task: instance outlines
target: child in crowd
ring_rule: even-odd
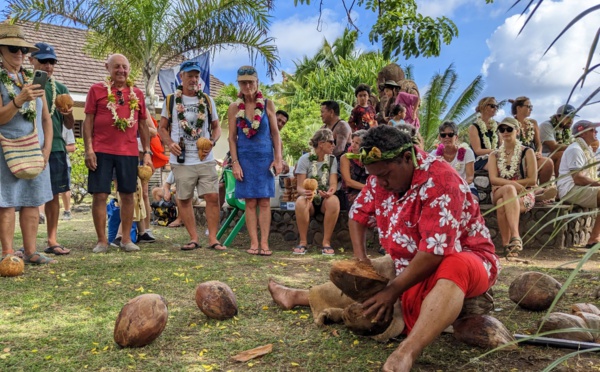
[[[405,119],[404,121],[406,114],[406,109],[407,108],[402,105],[398,104],[399,105],[394,105],[392,109],[391,114],[392,117],[388,123],[388,124],[393,126],[397,126],[401,124],[406,124]]]
[[[348,122],[353,132],[355,132],[362,129],[367,130],[372,127],[377,125],[375,108],[370,104],[369,99],[371,94],[370,87],[365,84],[359,84],[355,90],[355,96],[357,100],[357,104],[352,111]]]

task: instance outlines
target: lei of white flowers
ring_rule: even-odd
[[[112,81],[109,75],[103,83],[107,89],[108,94],[107,99],[107,108],[111,111],[112,115],[114,121],[113,126],[122,131],[125,132],[126,128],[131,128],[136,124],[135,115],[135,111],[139,109],[138,101],[137,96],[132,87],[134,83],[127,78],[127,85],[130,89],[129,101],[130,113],[129,118],[120,118],[116,112],[117,104],[115,96],[112,92]]]
[[[317,165],[318,157],[316,153],[315,153],[313,148],[309,156],[309,160],[311,161],[311,169],[310,174],[312,178],[316,179],[319,185],[319,190],[327,191],[328,187],[327,186],[329,179],[329,175],[330,171],[329,166],[329,154],[325,154],[324,157],[323,163],[321,167],[321,177],[319,178],[317,177],[318,173],[318,169]]]
[[[524,143],[529,144],[533,143],[535,134],[535,130],[534,125],[527,117],[523,121],[525,127],[523,131],[523,135]]]
[[[585,155],[589,171],[591,175],[590,177],[595,181],[599,180],[598,179],[597,162],[593,153],[590,149],[586,142],[582,138],[578,137],[574,140],[578,143]]]
[[[498,169],[501,177],[505,179],[512,179],[518,170],[521,157],[522,149],[522,143],[518,140],[517,140],[514,148],[513,155],[510,161],[510,168],[507,168],[507,162],[505,148],[505,144],[503,143],[498,150]]]
[[[51,117],[54,113],[56,108],[55,102],[56,94],[56,86],[54,78],[50,78],[49,81],[51,85],[51,102],[50,115]]]
[[[195,94],[198,99],[197,109],[198,107],[197,119],[190,124],[186,119],[184,115],[185,108],[182,101],[182,92],[183,88],[181,85],[176,88],[175,95],[176,110],[178,114],[178,120],[180,125],[184,132],[193,137],[195,137],[200,134],[198,130],[202,128],[206,117],[206,103],[203,92],[199,85],[194,87]]]
[[[479,127],[481,134],[482,132],[482,137],[484,144],[487,149],[493,150],[497,148],[498,143],[497,126],[497,122],[491,117],[487,124],[483,122],[479,113],[476,117],[475,124]],[[491,130],[493,134],[492,135],[492,140],[491,143],[489,138],[486,134],[488,130]],[[488,125],[491,127],[488,129]]]
[[[3,67],[0,71],[0,80],[6,88],[8,95],[11,100],[15,98],[17,95],[15,91],[15,85],[13,79],[9,75],[7,71]],[[27,120],[33,123],[35,120],[37,114],[36,111],[36,100],[34,100],[24,103],[22,107],[19,110],[22,116]],[[29,83],[29,79],[31,78],[31,74],[28,70],[22,69],[22,76],[24,84]]]

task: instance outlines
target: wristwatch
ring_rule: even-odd
[[[144,151],[144,155],[147,154],[151,155],[152,157],[153,153],[150,151]]]

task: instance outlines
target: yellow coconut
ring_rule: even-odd
[[[138,166],[138,177],[139,177],[141,181],[147,181],[151,178],[153,173],[151,167],[146,165],[142,165],[144,166]]]
[[[22,259],[11,254],[8,254],[0,263],[0,276],[5,277],[13,277],[18,276],[23,274],[24,270],[24,263]]]

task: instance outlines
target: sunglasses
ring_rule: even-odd
[[[497,128],[500,133],[506,133],[504,132],[512,133],[514,130],[514,128],[506,126],[501,126]]]
[[[523,107],[525,107],[531,110],[533,110],[533,105],[523,105]]]
[[[440,137],[443,138],[450,137],[448,138],[453,138],[455,135],[455,133],[439,133]]]
[[[499,105],[497,104],[487,104],[487,106],[491,107],[493,109],[498,109],[499,107]]]
[[[243,69],[238,69],[237,73],[239,75],[237,76],[248,75],[252,75],[256,74],[256,70],[253,68],[247,68]]]
[[[38,59],[38,62],[43,65],[47,64],[54,65],[57,63],[57,60],[53,59]]]
[[[124,105],[125,102],[124,99],[122,91],[118,90],[117,90],[116,94],[118,98],[118,104],[120,105]]]
[[[28,54],[30,49],[27,47],[9,46],[7,46],[10,53],[16,53],[20,50],[22,53],[23,54]]]

